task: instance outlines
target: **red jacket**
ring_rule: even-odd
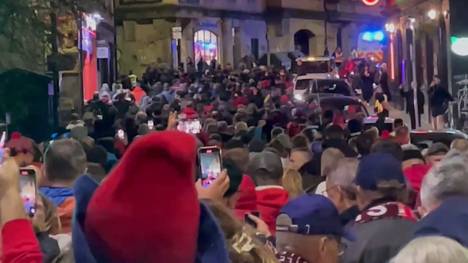
[[[285,189],[280,186],[270,185],[272,186],[261,186],[256,188],[257,204],[257,208],[260,213],[261,218],[269,227],[270,232],[274,235],[276,228],[276,219],[281,209],[288,201],[288,193]]]
[[[42,263],[42,255],[39,244],[36,238],[30,221],[26,219],[18,219],[7,222],[2,229],[2,256],[1,263]]]
[[[238,219],[244,221],[244,215],[252,212],[257,211],[255,184],[252,178],[247,175],[243,175],[241,183],[238,190],[239,197],[236,203],[235,210],[235,214]]]

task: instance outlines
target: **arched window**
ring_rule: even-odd
[[[213,59],[218,60],[218,37],[213,32],[206,30],[200,30],[195,32],[194,39],[194,44],[195,62],[198,63],[201,58],[208,63]]]

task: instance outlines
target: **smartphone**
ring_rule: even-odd
[[[202,186],[207,187],[218,177],[222,170],[222,161],[221,148],[214,146],[216,147],[201,147],[198,152],[200,167]]]
[[[119,139],[124,140],[125,138],[125,133],[123,129],[119,129],[117,133],[117,135]]]
[[[248,215],[250,214],[245,214],[244,216],[244,220],[246,224],[250,225],[255,228],[257,227],[257,225]],[[259,218],[260,218],[260,213],[256,211],[249,213],[251,214]]]
[[[182,132],[184,132],[190,134],[199,134],[201,131],[201,123],[199,119],[192,119],[188,120],[186,119],[184,120],[182,119],[177,122],[179,123],[177,129]]]
[[[4,154],[4,147],[6,140],[6,132],[4,132],[6,131],[2,132],[2,135],[0,139],[0,164],[4,163],[3,162]]]
[[[154,121],[153,120],[149,120],[147,124],[149,129],[152,130],[154,129]]]
[[[26,213],[31,217],[36,213],[36,198],[37,194],[36,177],[36,172],[32,169],[20,169],[20,187],[21,195]]]

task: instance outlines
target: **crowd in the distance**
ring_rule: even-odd
[[[74,114],[68,126],[50,141],[38,143],[18,133],[11,134],[5,146],[6,151],[0,169],[0,217],[2,229],[1,262],[93,262],[236,263],[273,262],[344,263],[468,262],[468,140],[456,140],[450,145],[435,143],[423,150],[410,143],[410,130],[401,119],[396,119],[392,132],[365,126],[360,118],[345,120],[336,117],[339,112],[318,110],[296,105],[291,99],[291,78],[285,70],[273,71],[263,67],[246,67],[239,70],[212,65],[189,65],[187,73],[161,68],[150,67],[139,81],[132,73],[111,89],[105,85],[88,105],[83,115]],[[222,149],[223,170],[208,187],[201,184],[197,162],[197,149],[203,146],[216,146]],[[21,198],[19,168],[34,169],[37,180],[36,212],[26,215]],[[180,122],[185,120],[199,120],[201,128],[192,134],[178,131]]]

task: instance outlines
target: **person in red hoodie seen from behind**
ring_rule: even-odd
[[[260,218],[268,225],[270,231],[274,236],[275,230],[276,219],[281,209],[288,201],[288,193],[281,185],[281,181],[283,173],[283,169],[281,159],[277,154],[267,151],[262,152],[254,155],[250,160],[247,171],[254,180],[256,184],[257,208],[260,214]]]
[[[255,187],[255,183],[252,178],[248,175],[246,173],[247,166],[249,161],[249,153],[247,149],[243,148],[236,148],[227,150],[223,151],[224,158],[232,160],[242,173],[242,178],[237,190],[236,197],[236,202],[234,208],[235,215],[239,220],[244,220],[245,214],[249,214],[253,212],[257,212],[256,195]]]

